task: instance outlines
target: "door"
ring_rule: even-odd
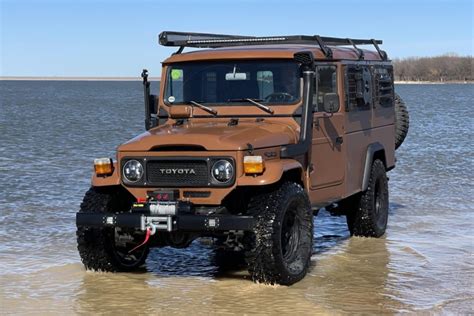
[[[310,176],[311,189],[315,190],[337,185],[343,183],[345,172],[344,159],[344,113],[340,112],[331,114],[321,111],[325,93],[337,93],[337,67],[332,65],[317,66],[317,68],[313,101],[314,110],[313,119],[313,134],[311,160],[313,169]]]
[[[313,121],[313,129],[312,150],[311,157],[313,170],[310,177],[312,190],[341,184],[343,180],[345,171],[344,162],[344,153],[343,148],[344,144],[343,131],[343,126],[344,118],[343,113],[339,113],[329,114],[320,112],[314,114]]]

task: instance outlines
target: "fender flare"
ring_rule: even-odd
[[[373,161],[374,154],[379,151],[385,151],[385,149],[381,143],[377,142],[370,144],[367,149],[366,157],[365,161],[363,177],[362,182],[362,192],[367,190],[370,177],[370,174]]]
[[[236,182],[237,186],[260,186],[272,184],[278,182],[282,177],[284,173],[290,170],[297,169],[303,170],[301,163],[293,159],[284,159],[278,160],[276,159],[274,160],[265,161],[265,169],[263,173],[255,177],[252,175],[246,176],[245,174],[238,178]]]

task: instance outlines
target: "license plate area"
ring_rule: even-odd
[[[147,195],[150,200],[159,201],[175,201],[179,199],[179,190],[155,190],[153,191],[149,191],[148,190]]]

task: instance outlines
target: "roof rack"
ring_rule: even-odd
[[[363,51],[355,45],[373,45],[382,59],[387,60],[387,55],[384,51],[380,49],[378,45],[382,44],[382,40],[368,39],[355,39],[347,38],[325,37],[317,35],[311,35],[269,36],[263,37],[217,34],[164,31],[159,34],[159,44],[165,46],[179,47],[177,54],[181,53],[185,47],[204,48],[211,48],[226,47],[246,45],[286,44],[305,44],[318,45],[327,58],[332,58],[332,52],[330,46],[352,46],[359,52],[359,59],[364,59]]]

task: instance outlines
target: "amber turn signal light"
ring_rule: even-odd
[[[112,174],[114,170],[113,164],[113,160],[110,158],[99,158],[94,160],[94,169],[97,176],[107,176]]]
[[[244,172],[247,174],[256,174],[263,173],[264,169],[264,164],[262,156],[245,156],[244,159]]]

